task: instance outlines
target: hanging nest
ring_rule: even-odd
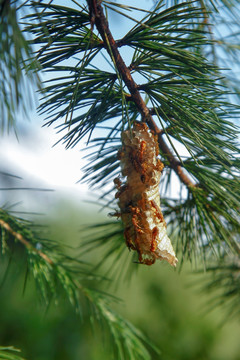
[[[114,180],[117,190],[116,196],[120,210],[118,214],[121,218],[124,226],[124,235],[128,248],[138,252],[140,263],[150,265],[154,263],[156,259],[166,259],[171,265],[176,266],[177,260],[170,240],[167,235],[166,228],[166,224],[160,206],[160,202],[159,185],[162,172],[164,166],[158,157],[159,153],[157,140],[155,135],[150,131],[145,123],[134,122],[132,129],[127,130],[122,133],[122,147],[119,152],[119,157],[121,164],[123,182],[119,176]]]

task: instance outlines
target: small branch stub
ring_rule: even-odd
[[[127,245],[129,249],[136,250],[139,256],[139,262],[143,264],[150,265],[154,263],[156,259],[166,259],[171,265],[176,266],[177,260],[171,243],[166,231],[166,224],[160,208],[160,203],[159,184],[163,166],[162,162],[158,158],[158,144],[156,136],[150,131],[145,123],[141,123],[135,122],[132,130],[124,131],[122,135],[122,147],[119,153],[123,177],[126,177],[126,182],[122,183],[119,177],[114,180],[117,190],[116,196],[119,200],[120,215],[124,226],[124,234]]]

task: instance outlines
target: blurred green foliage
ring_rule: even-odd
[[[166,264],[161,262],[152,267],[145,267],[139,266],[138,275],[134,275],[129,282],[113,279],[104,281],[98,284],[101,289],[106,290],[123,300],[114,305],[116,310],[138,327],[161,349],[161,355],[152,354],[153,359],[177,360],[240,360],[240,323],[233,320],[223,325],[224,315],[218,308],[210,313],[206,311],[206,303],[209,297],[202,293],[193,286],[188,286],[199,282],[202,276],[198,274],[190,274],[187,263],[181,273],[175,272]],[[12,258],[12,264],[1,287],[0,308],[0,343],[7,346],[13,344],[18,348],[22,349],[22,356],[29,360],[77,360],[81,359],[98,360],[109,360],[114,358],[108,347],[109,339],[102,330],[100,325],[92,324],[87,315],[81,320],[67,302],[61,299],[58,305],[52,302],[47,310],[40,304],[34,283],[28,282],[23,295],[25,273],[24,260],[18,259],[16,253],[16,258]],[[56,212],[49,215],[49,223],[52,236],[62,242],[72,246],[79,251],[79,246],[82,240],[82,227],[91,221],[101,220],[101,216],[94,208],[81,210],[75,205],[62,201],[56,205]],[[0,273],[3,274],[6,265],[2,259]],[[94,263],[94,257],[88,259]]]

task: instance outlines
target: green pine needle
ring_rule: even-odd
[[[21,351],[13,347],[9,346],[8,347],[0,346],[0,359],[5,360],[23,360],[25,359],[17,354]]]

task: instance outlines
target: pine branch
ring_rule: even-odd
[[[40,235],[44,232],[42,228],[38,228],[28,221],[10,215],[7,211],[1,210],[0,215],[1,241],[2,253],[6,255],[13,253],[20,247],[16,246],[21,243],[21,249],[26,255],[26,259],[28,266],[27,275],[33,276],[38,290],[44,303],[48,304],[53,296],[57,299],[59,291],[63,291],[66,295],[69,301],[78,312],[79,306],[78,295],[73,280],[77,273],[79,277],[83,270],[83,264],[77,260],[68,256],[63,253],[58,245],[53,241],[44,240]]]
[[[233,249],[236,242],[231,233],[231,226],[238,228],[236,221],[239,207],[238,182],[239,163],[236,159],[239,150],[237,145],[238,137],[237,129],[229,119],[237,118],[240,110],[226,101],[228,92],[220,86],[219,69],[207,61],[202,54],[213,45],[202,25],[206,15],[201,8],[196,8],[194,2],[180,3],[171,7],[155,5],[154,11],[144,11],[145,15],[121,40],[115,40],[110,31],[100,3],[91,0],[88,5],[93,7],[90,17],[86,7],[81,6],[79,10],[51,4],[40,3],[39,22],[31,21],[26,28],[34,34],[36,44],[40,45],[38,57],[45,70],[56,73],[47,83],[46,90],[40,109],[44,114],[48,113],[48,125],[55,123],[61,118],[65,120],[58,127],[59,131],[67,131],[61,140],[66,144],[66,148],[75,146],[84,136],[88,134],[88,148],[92,153],[88,155],[89,165],[85,166],[83,179],[93,187],[104,191],[104,185],[109,187],[100,198],[104,204],[104,208],[116,205],[115,198],[108,196],[113,189],[112,179],[121,171],[117,153],[121,145],[121,133],[141,116],[153,128],[159,139],[160,154],[164,159],[165,170],[162,176],[162,193],[169,191],[173,172],[177,173],[182,183],[187,185],[187,198],[179,199],[178,206],[183,208],[178,212],[177,206],[172,210],[170,222],[179,228],[179,249],[191,259],[194,251],[203,252],[206,247],[224,246],[228,245]],[[119,54],[119,48],[124,46],[135,49],[128,68]],[[111,71],[105,70],[105,62],[100,66],[99,58],[102,54],[106,61],[105,49],[111,58]],[[124,16],[125,7],[120,4],[105,2],[106,7],[116,7],[118,13]],[[190,155],[184,159],[178,155],[178,142],[188,150]],[[95,129],[105,130],[103,137],[92,139],[92,134]],[[136,74],[142,83],[138,85],[134,80]],[[157,116],[161,129],[153,122]],[[73,65],[66,65],[67,60],[76,61]],[[166,137],[171,145],[166,145]],[[94,34],[94,26],[98,30]],[[166,210],[167,215],[171,209]]]
[[[0,226],[13,236],[16,239],[21,243],[29,250],[35,252],[41,257],[48,263],[51,265],[53,265],[53,261],[45,254],[41,251],[37,249],[28,241],[21,235],[21,233],[14,231],[10,225],[6,222],[4,220],[0,219]]]
[[[101,292],[94,288],[89,287],[91,282],[96,281],[103,280],[103,277],[97,275],[90,270],[88,264],[63,253],[59,245],[53,241],[45,240],[38,236],[36,226],[31,230],[30,223],[14,217],[10,215],[4,210],[0,210],[0,242],[3,256],[9,255],[15,251],[16,243],[10,242],[13,238],[22,246],[26,253],[28,266],[26,279],[31,275],[33,276],[38,290],[45,305],[48,306],[53,299],[57,304],[64,294],[72,306],[81,319],[83,311],[93,318],[101,324],[104,322],[108,332],[113,339],[110,343],[116,350],[116,359],[122,360],[122,354],[131,354],[130,359],[150,359],[148,348],[158,353],[157,348],[136,328],[130,323],[111,309],[110,304],[116,300],[113,296]],[[0,348],[0,358],[12,360],[23,360],[23,359],[9,353],[10,348]],[[83,305],[87,300],[87,305],[86,310]],[[88,286],[82,285],[88,281]]]
[[[152,358],[149,351],[150,350],[159,355],[160,353],[159,349],[138,329],[132,324],[114,311],[110,308],[107,299],[99,293],[99,294],[88,289],[85,292],[86,297],[94,309],[93,312],[96,317],[100,317],[102,320],[102,325],[105,325],[114,341],[113,344],[115,352],[116,353],[114,358],[118,360],[128,359],[131,360],[151,360]]]
[[[1,118],[0,123],[2,130],[14,128],[17,119],[17,115],[21,110],[26,118],[35,100],[32,89],[40,90],[41,86],[38,72],[40,69],[39,63],[33,58],[33,52],[30,44],[25,36],[18,20],[22,13],[20,1],[8,1],[3,0],[0,4],[0,35],[1,39],[0,46],[0,84],[1,94],[0,98]],[[25,1],[25,6],[28,2],[29,0]]]
[[[194,187],[195,185],[189,177],[184,171],[178,160],[174,156],[166,143],[162,137],[162,130],[159,129],[153,119],[149,109],[146,104],[142,98],[137,85],[132,77],[131,73],[129,69],[126,65],[121,56],[118,50],[118,46],[113,37],[109,28],[108,23],[103,11],[101,4],[98,0],[88,0],[90,19],[92,26],[95,24],[103,40],[105,47],[108,52],[110,56],[114,60],[117,69],[120,75],[127,87],[131,95],[131,100],[134,101],[142,117],[142,121],[147,123],[150,129],[154,131],[154,133],[158,135],[159,146],[163,153],[167,158],[170,164],[170,165],[183,183],[188,186]]]
[[[21,351],[15,348],[10,346],[4,347],[5,346],[0,346],[0,359],[5,360],[25,360],[24,358],[18,355],[18,353]]]

